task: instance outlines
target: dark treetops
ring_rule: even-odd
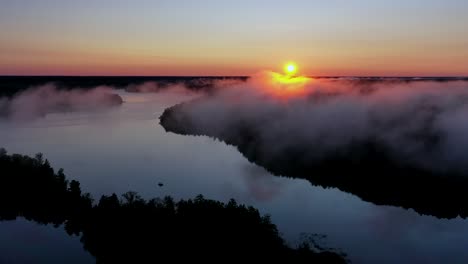
[[[238,204],[233,200],[226,203],[206,199],[201,196],[188,200],[175,201],[170,197],[145,200],[133,192],[128,192],[119,199],[118,195],[102,196],[96,204],[90,195],[81,191],[79,182],[67,180],[62,169],[56,173],[40,153],[34,158],[17,154],[9,155],[4,149],[0,149],[0,167],[2,172],[0,178],[0,220],[11,220],[21,217],[43,224],[63,225],[69,235],[80,235],[85,249],[95,256],[97,263],[132,263],[175,262],[185,260],[211,262],[260,260],[265,261],[285,261],[289,263],[345,263],[343,256],[305,243],[296,249],[287,246],[268,216],[261,216],[257,209]]]

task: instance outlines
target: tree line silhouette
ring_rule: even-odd
[[[182,83],[190,89],[196,90],[207,89],[213,89],[209,82],[221,79],[242,80],[246,80],[250,77],[244,76],[227,76],[223,77],[203,76],[144,76],[49,76],[0,76],[0,97],[5,96],[9,97],[19,92],[27,89],[31,87],[43,85],[49,83],[54,83],[58,88],[65,89],[87,89],[99,86],[110,86],[122,89],[134,85],[138,85],[147,82],[156,82],[162,86]],[[312,78],[321,79],[327,79],[341,81],[346,80],[357,85],[361,85],[367,83],[394,82],[407,82],[430,81],[444,82],[455,81],[468,81],[467,77],[422,77],[418,78],[410,77],[358,77],[354,78],[335,76],[315,76]]]
[[[297,248],[290,248],[281,237],[275,225],[271,223],[269,216],[262,216],[257,209],[239,204],[233,199],[227,203],[206,199],[200,195],[193,199],[176,201],[172,197],[156,198],[147,201],[134,192],[127,192],[120,198],[115,194],[102,196],[98,201],[94,202],[90,194],[82,192],[78,181],[67,180],[62,169],[55,171],[41,153],[33,157],[16,154],[9,155],[4,149],[0,149],[0,167],[2,171],[0,178],[0,220],[13,220],[20,217],[43,224],[52,224],[57,227],[63,225],[69,235],[80,235],[85,249],[95,256],[97,263],[138,263],[190,261],[196,262],[251,261],[286,261],[290,263],[346,263],[344,255],[305,243]]]
[[[227,77],[212,77],[208,76],[204,77],[177,76],[179,77],[163,76],[154,77],[146,76],[96,76],[77,77],[75,76],[0,76],[0,97],[10,97],[17,93],[28,89],[29,88],[44,85],[50,83],[55,84],[57,88],[64,90],[79,89],[89,89],[101,86],[108,86],[120,89],[130,88],[126,90],[133,93],[132,85],[140,85],[146,82],[155,82],[162,87],[168,86],[181,83],[191,90],[209,90],[214,88],[213,83],[218,80],[247,80],[249,77],[235,77],[231,76]]]

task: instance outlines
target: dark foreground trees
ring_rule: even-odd
[[[0,150],[0,220],[10,220],[21,217],[44,224],[64,225],[69,235],[82,235],[81,240],[86,250],[96,257],[97,263],[152,263],[156,262],[167,263],[190,260],[191,262],[274,261],[282,261],[290,263],[345,263],[344,258],[336,253],[312,249],[306,245],[296,249],[288,247],[278,233],[276,226],[272,224],[268,216],[261,216],[257,209],[238,204],[233,200],[227,203],[205,199],[201,196],[188,200],[175,201],[170,197],[159,199],[145,200],[133,192],[127,192],[121,199],[117,195],[103,196],[95,204],[88,193],[83,194],[78,181],[68,181],[61,169],[56,174],[47,161],[39,154],[34,158],[15,154],[9,156],[5,150]]]

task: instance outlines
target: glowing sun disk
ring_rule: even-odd
[[[293,63],[287,63],[284,68],[286,74],[289,75],[294,75],[297,71],[297,66]]]

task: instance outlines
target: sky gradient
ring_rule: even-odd
[[[208,0],[141,0],[137,1],[105,0],[0,0],[0,75],[243,75],[248,75],[263,70],[281,70],[284,62],[293,60],[298,63],[301,73],[313,76],[324,75],[367,76],[468,76],[468,1],[464,0],[398,0],[390,1],[360,0],[295,1],[255,0],[222,1]]]

